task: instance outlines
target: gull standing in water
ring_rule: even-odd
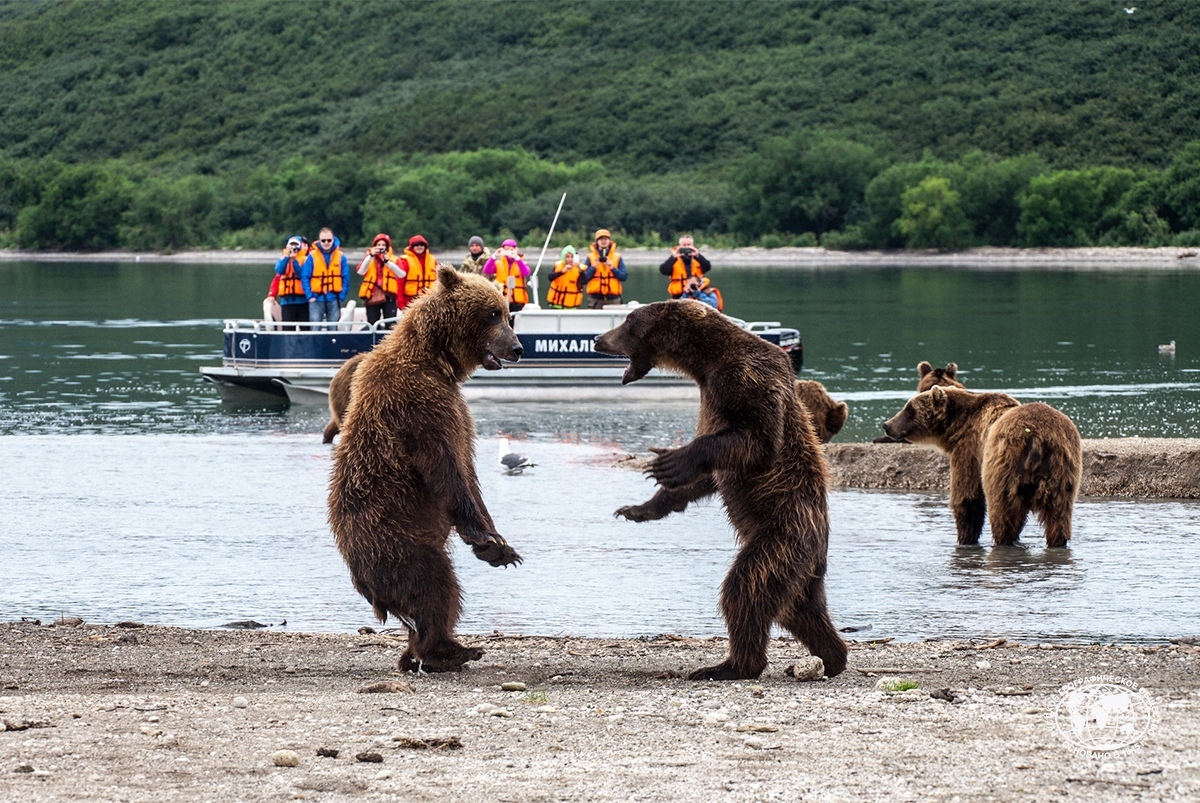
[[[505,470],[505,473],[509,475],[517,475],[523,473],[524,469],[534,467],[536,464],[531,463],[528,458],[512,452],[508,438],[501,438],[498,455],[499,462]]]

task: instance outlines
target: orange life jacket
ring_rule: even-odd
[[[340,247],[334,249],[329,255],[328,260],[320,248],[311,248],[309,255],[313,261],[313,270],[310,280],[310,291],[314,296],[328,293],[341,294],[343,289],[342,282],[341,264],[343,256]]]
[[[527,304],[529,300],[526,282],[526,277],[522,276],[515,260],[503,255],[494,257],[495,281],[500,285],[501,289],[509,303],[516,303]],[[510,277],[513,281],[513,285],[510,291],[508,284]]]
[[[427,246],[424,266],[414,252],[406,247],[402,257],[404,261],[401,266],[408,272],[404,282],[404,295],[413,298],[427,291],[437,279],[438,262]]]
[[[594,274],[587,284],[587,291],[588,295],[613,296],[620,296],[622,292],[621,282],[614,274],[615,269],[619,266],[621,257],[615,243],[610,248],[607,261],[601,261],[595,242],[590,245],[590,265],[596,266]]]
[[[384,259],[383,263],[377,258],[373,259],[368,267],[358,294],[360,298],[367,299],[371,296],[376,286],[381,286],[384,292],[390,294],[398,296],[400,292],[400,282],[398,276],[384,264],[389,261],[394,262],[396,258],[392,250],[388,249],[385,254],[381,255]]]
[[[694,257],[691,261],[690,270],[681,257],[677,257],[673,263],[671,276],[668,288],[669,295],[673,298],[679,298],[684,293],[684,282],[691,277],[702,277],[703,273],[700,266],[699,260]]]
[[[300,269],[307,254],[299,253],[294,257],[288,257],[288,264],[280,278],[276,293],[277,297],[290,296],[304,296],[304,291],[300,277]]]
[[[564,262],[560,261],[554,265],[553,273],[560,273],[557,277],[551,279],[547,295],[547,303],[565,308],[576,308],[582,306],[583,296],[579,285],[579,281],[582,270],[578,263],[573,264],[570,268],[566,268]]]

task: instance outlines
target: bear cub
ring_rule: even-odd
[[[690,679],[722,680],[757,678],[765,669],[771,624],[777,621],[823,661],[827,676],[837,676],[846,666],[847,648],[831,622],[826,604],[825,583],[828,537],[827,466],[808,414],[797,397],[793,368],[784,351],[739,327],[716,310],[692,300],[658,302],[636,308],[620,326],[596,338],[596,351],[630,358],[621,383],[637,382],[653,368],[672,370],[694,379],[701,389],[697,435],[685,447],[657,450],[646,472],[660,486],[652,498],[643,504],[623,507],[616,514],[637,522],[660,519],[714,493],[721,495],[729,519],[736,530],[740,548],[721,589],[721,608],[729,633],[729,656],[722,663],[691,672]]]
[[[432,289],[411,303],[395,329],[360,361],[354,372],[340,442],[335,448],[329,498],[329,522],[356,589],[372,606],[381,623],[391,614],[409,631],[409,646],[398,662],[401,669],[412,671],[458,671],[465,662],[481,658],[482,650],[461,645],[452,635],[461,611],[461,590],[446,546],[452,527],[478,558],[498,567],[521,562],[519,554],[499,535],[482,499],[474,465],[475,427],[459,385],[478,367],[499,370],[503,360],[519,360],[522,349],[509,324],[508,306],[499,290],[487,279],[442,267]]]
[[[974,393],[961,389],[937,385],[913,397],[898,414],[882,425],[889,437],[933,444],[949,454],[951,475],[950,504],[955,518],[958,544],[977,544],[986,518],[990,519],[993,542],[998,546],[1017,542],[1030,512],[1036,512],[1044,528],[1047,547],[1065,547],[1070,539],[1074,501],[1081,485],[1082,449],[1079,432],[1069,417],[1044,403],[1020,404],[1016,399],[1001,393]]]
[[[796,396],[808,412],[813,427],[818,439],[821,443],[828,443],[843,427],[848,417],[848,407],[846,403],[835,401],[820,382],[809,380],[796,380],[795,385]]]

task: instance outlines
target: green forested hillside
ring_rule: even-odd
[[[745,240],[822,241],[849,246],[990,242],[1099,241],[1132,211],[1159,237],[1182,233],[1180,214],[1149,181],[1180,162],[1189,142],[1200,139],[1200,3],[1156,2],[1127,14],[1119,1],[861,0],[857,2],[400,2],[336,0],[12,0],[0,3],[0,229],[7,240],[35,246],[104,247],[120,244],[169,247],[253,240],[312,223],[294,208],[315,202],[290,198],[297,177],[335,160],[328,202],[352,206],[337,222],[354,230],[386,223],[370,210],[398,209],[411,225],[427,225],[426,199],[391,186],[422,171],[447,196],[454,192],[437,155],[494,150],[537,165],[542,177],[473,212],[439,211],[448,233],[458,224],[522,233],[542,224],[548,196],[573,187],[567,224],[590,228],[598,215],[626,215],[632,237],[692,227]],[[969,172],[982,160],[989,165],[1022,163],[1005,203],[1012,220],[1005,224],[967,218],[899,226],[903,194],[953,164]],[[1122,193],[1105,190],[1109,222],[1090,221],[1071,234],[1017,223],[1032,176],[1105,167],[1129,172]],[[99,237],[57,237],[54,210],[20,213],[101,184],[104,210],[118,210]],[[892,201],[871,200],[868,186],[886,170],[903,165],[915,182],[897,184]],[[152,217],[167,196],[194,231],[166,235]],[[933,207],[962,201],[963,187],[943,174]],[[897,214],[890,221],[876,213],[890,202]],[[1135,184],[1141,195],[1115,207]]]

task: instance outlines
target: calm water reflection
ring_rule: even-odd
[[[326,416],[319,410],[233,412],[223,409],[197,369],[219,360],[221,318],[256,315],[271,269],[241,266],[0,263],[0,461],[8,478],[0,571],[0,620],[72,612],[100,622],[127,619],[206,626],[249,616],[302,629],[345,630],[369,623],[369,609],[353,591],[327,530],[323,504],[330,452],[318,442]],[[715,273],[733,315],[797,326],[805,339],[806,376],[819,379],[852,407],[851,422],[839,440],[868,440],[910,394],[918,360],[958,361],[968,385],[1050,402],[1072,415],[1085,436],[1200,437],[1200,365],[1190,344],[1200,344],[1199,272],[1005,272],[917,270],[763,270]],[[498,523],[527,559],[519,569],[493,570],[455,549],[467,598],[463,630],[619,636],[671,632],[701,635],[723,633],[715,599],[733,551],[733,536],[715,503],[653,525],[616,522],[610,511],[652,492],[640,474],[612,467],[615,455],[688,439],[696,411],[687,403],[623,405],[619,403],[477,404],[483,489]],[[906,639],[937,635],[1152,639],[1194,632],[1200,506],[1173,502],[1080,502],[1071,550],[1046,552],[1035,524],[1027,532],[1028,546],[1008,549],[956,547],[944,495],[844,492],[831,495],[830,605],[839,624]],[[499,434],[515,438],[540,466],[521,478],[490,471]],[[661,298],[660,275],[635,271],[627,296],[647,300]],[[1159,359],[1156,344],[1177,340],[1178,357]]]

